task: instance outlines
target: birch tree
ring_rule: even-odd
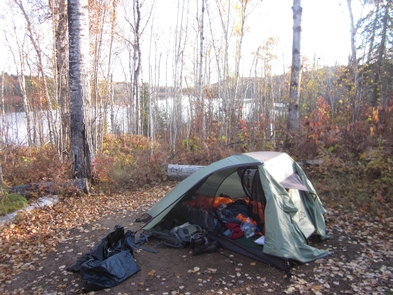
[[[26,11],[21,0],[14,0],[16,5],[18,6],[22,13],[25,19],[27,27],[28,34],[27,34],[33,46],[37,59],[37,64],[38,74],[40,75],[43,82],[43,86],[44,96],[46,101],[47,113],[47,117],[48,129],[50,141],[54,145],[57,141],[57,131],[54,123],[51,100],[49,95],[49,91],[48,87],[47,80],[44,69],[43,52],[40,46],[40,38],[42,38],[35,29],[33,25],[30,17]]]
[[[91,68],[92,86],[92,106],[93,116],[95,119],[94,129],[92,129],[93,143],[97,150],[101,150],[102,148],[104,119],[103,104],[102,97],[99,92],[99,70],[101,62],[105,21],[108,9],[106,1],[99,1],[99,4],[95,1],[90,1],[89,6],[90,16],[89,21],[91,25],[89,31],[91,40],[94,40],[91,45],[93,48],[91,56],[92,62]]]
[[[292,9],[293,11],[293,33],[292,56],[291,76],[290,81],[290,90],[288,108],[288,127],[289,131],[297,131],[299,127],[299,101],[300,81],[301,59],[300,47],[301,43],[301,21],[302,13],[301,0],[294,0]]]
[[[239,0],[239,5],[236,5],[236,10],[238,15],[238,19],[237,23],[235,27],[235,34],[237,37],[236,45],[235,64],[235,71],[236,85],[235,87],[237,92],[240,74],[240,69],[242,53],[243,42],[245,33],[247,30],[245,23],[248,17],[251,12],[255,7],[255,6],[249,9],[251,0]],[[236,96],[236,91],[234,95]]]
[[[124,18],[130,29],[130,36],[122,35],[121,38],[127,43],[127,47],[129,50],[129,66],[131,82],[131,114],[130,112],[131,120],[131,133],[141,134],[141,113],[140,90],[139,86],[141,78],[142,70],[142,36],[145,29],[149,22],[153,9],[153,3],[149,7],[147,1],[133,0],[132,3],[132,12],[128,11],[129,2],[124,0],[123,5],[125,9],[125,14]]]
[[[112,127],[112,133],[115,125],[114,104],[114,97],[113,76],[112,72],[113,70],[112,63],[113,47],[115,35],[116,24],[117,16],[116,18],[117,12],[117,0],[112,0],[112,7],[110,21],[110,39],[109,44],[108,57],[107,74],[105,78],[106,98],[107,102],[109,102],[110,124]]]
[[[351,46],[351,64],[353,71],[353,76],[355,85],[354,90],[355,92],[352,104],[354,108],[352,114],[352,121],[353,123],[357,121],[359,116],[360,93],[360,90],[358,74],[358,63],[356,51],[356,44],[355,42],[356,30],[354,22],[354,18],[352,10],[352,5],[351,0],[347,0],[347,4],[350,18],[350,24]]]
[[[204,110],[203,86],[203,62],[204,40],[204,20],[205,6],[205,2],[206,1],[202,0],[201,11],[201,15],[199,23],[199,36],[200,40],[199,49],[199,58],[198,81],[198,92],[197,109],[196,116],[202,119],[201,125],[202,129],[201,139],[202,137],[203,141],[206,137],[205,115]]]
[[[142,30],[141,27],[141,6],[138,0],[133,0],[134,24],[130,23],[130,24],[134,34],[133,51],[133,67],[134,71],[133,80],[133,94],[135,105],[135,111],[136,131],[135,129],[136,134],[140,134],[141,123],[140,120],[140,104],[139,81],[139,77],[141,73],[142,57],[141,44],[141,40],[140,35]]]
[[[95,0],[89,1],[90,19],[90,39],[94,40],[91,45],[92,51],[92,102],[96,128],[92,130],[93,136],[93,144],[98,152],[102,150],[105,129],[105,125],[107,112],[107,101],[112,101],[111,92],[111,77],[113,69],[112,63],[113,59],[115,28],[116,30],[117,10],[117,0]]]
[[[255,97],[254,102],[253,115],[252,120],[257,123],[260,128],[258,131],[259,135],[267,134],[267,138],[274,141],[275,123],[276,115],[274,109],[275,103],[279,103],[280,96],[279,92],[280,76],[274,77],[272,71],[272,64],[278,57],[274,54],[277,50],[277,40],[273,36],[264,41],[262,45],[257,48],[252,66],[250,70],[250,77],[254,76],[254,90],[259,98]],[[253,136],[250,137],[257,137],[258,133]]]
[[[161,57],[162,53],[158,54],[159,49],[157,42],[160,36],[154,32],[154,22],[152,21],[150,25],[149,56],[148,54],[149,74],[149,93],[148,97],[149,113],[149,137],[150,155],[153,160],[154,156],[155,129],[158,124],[158,108],[157,110],[158,102],[158,98],[160,87],[160,69]],[[156,11],[155,6],[152,10],[152,18],[154,18]]]
[[[181,125],[182,119],[182,109],[181,111],[183,91],[182,93],[184,60],[185,49],[187,42],[188,21],[189,3],[183,0],[182,2],[178,0],[178,6],[175,30],[173,35],[174,39],[173,56],[174,59],[173,64],[172,76],[173,80],[172,97],[172,116],[170,126],[170,139],[171,147],[173,154],[176,150],[176,143]]]
[[[219,98],[221,99],[220,112],[220,117],[221,121],[219,135],[221,139],[223,135],[227,139],[229,135],[229,124],[231,116],[231,111],[232,107],[227,100],[228,93],[227,86],[227,79],[229,76],[229,63],[228,61],[230,36],[229,29],[230,31],[229,25],[231,6],[231,1],[228,1],[226,8],[217,0],[216,0],[217,8],[222,29],[223,33],[222,41],[224,42],[224,53],[221,58],[217,59],[223,62],[223,69],[221,75],[219,74]],[[218,52],[215,54],[219,54]]]
[[[26,89],[25,74],[25,68],[26,52],[25,54],[26,46],[26,32],[23,33],[21,40],[19,33],[17,29],[16,21],[14,17],[12,17],[13,32],[15,40],[16,45],[16,49],[13,48],[9,36],[8,37],[9,32],[5,32],[5,38],[15,66],[17,77],[18,82],[20,89],[22,97],[23,108],[26,115],[27,139],[28,146],[37,145],[37,138],[35,125],[32,116],[32,112],[30,101],[28,97]]]
[[[68,16],[69,38],[69,67],[70,107],[71,131],[71,144],[72,178],[91,178],[91,167],[94,156],[94,149],[92,145],[91,122],[90,110],[91,104],[89,58],[89,21],[88,0],[68,0]]]
[[[60,118],[59,137],[58,148],[61,156],[63,156],[65,150],[68,149],[69,144],[70,130],[69,108],[68,89],[68,60],[67,56],[68,52],[67,27],[67,0],[59,0],[51,2],[52,6],[52,12],[55,42],[55,52],[54,56],[55,60],[56,96],[60,106]]]

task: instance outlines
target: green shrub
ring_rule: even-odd
[[[15,194],[5,194],[1,196],[0,197],[0,216],[2,216],[24,208],[29,204],[25,198],[25,197]]]

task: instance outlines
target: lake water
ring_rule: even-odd
[[[27,133],[28,135],[26,113],[22,112],[23,113],[7,113],[0,121],[0,138],[1,144],[5,143],[19,145],[27,145],[28,141]],[[115,129],[117,133],[129,133],[129,119],[130,109],[126,106],[115,106],[113,109],[114,119],[114,127],[111,123],[109,110],[107,116],[107,124],[106,124],[108,132],[113,132]],[[173,102],[172,98],[167,100],[159,100],[155,109],[165,122],[167,122],[172,118],[173,110]],[[45,142],[49,142],[47,116],[50,114],[46,111],[42,111],[35,114],[36,127],[42,126],[42,136]],[[184,96],[178,109],[182,111],[182,122],[185,123],[189,122],[190,106],[190,99]],[[246,120],[252,115],[255,107],[254,100],[250,99],[244,99],[242,111],[243,118]],[[214,115],[218,117],[221,104],[221,99],[215,99],[213,100],[209,100],[205,108],[211,110]],[[272,112],[277,116],[285,115],[286,109],[285,105],[280,103],[275,103],[275,110]],[[59,124],[59,115],[57,111],[53,111],[53,118],[55,118],[55,124]],[[29,116],[33,117],[32,112]]]

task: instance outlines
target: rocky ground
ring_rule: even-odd
[[[141,270],[117,286],[107,289],[89,293],[97,294],[266,294],[393,294],[393,219],[383,215],[375,216],[347,212],[339,208],[330,208],[325,204],[327,211],[326,220],[328,231],[335,238],[325,241],[310,239],[310,243],[318,248],[329,249],[333,254],[326,258],[311,263],[292,265],[292,278],[288,279],[283,271],[221,248],[215,253],[193,256],[190,249],[158,248],[158,254],[135,248],[134,259]],[[57,204],[19,214],[12,225],[3,227],[0,232],[0,294],[83,294],[84,283],[79,274],[69,272],[65,269],[74,263],[76,259],[90,250],[118,225],[136,232],[142,226],[134,220],[145,212],[160,198],[171,189],[171,185],[162,185],[157,187],[118,195],[61,198]],[[157,241],[151,238],[147,247],[153,248]]]

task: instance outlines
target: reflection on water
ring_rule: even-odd
[[[1,117],[0,124],[0,144],[28,145],[28,133],[32,138],[35,131],[36,137],[42,138],[41,142],[49,142],[48,121],[48,110],[29,114],[31,125],[34,124],[34,129],[32,125],[28,131],[26,113],[22,112],[8,113]],[[104,109],[99,110],[97,114],[92,115],[96,118],[104,117],[100,114],[106,114],[105,130],[109,133],[123,134],[130,132],[131,111],[129,106],[114,106],[112,110],[108,107],[104,112]],[[163,100],[159,100],[152,109],[154,113],[153,118],[160,118],[159,122],[162,126],[155,127],[167,129],[169,122],[173,116],[174,112],[173,99],[169,98]],[[180,103],[176,103],[177,108],[176,117],[178,122],[187,123],[191,123],[190,117],[194,110],[195,99],[188,97],[183,97]],[[246,121],[255,117],[255,112],[259,112],[258,102],[253,99],[244,99],[241,107],[243,119]],[[222,110],[222,103],[221,99],[206,100],[204,108],[219,121],[221,115],[219,110]],[[281,103],[274,103],[274,111],[271,113],[277,116],[281,116],[285,115],[286,105]],[[58,131],[60,124],[59,111],[53,111],[52,116],[55,122],[54,123]],[[181,119],[178,114],[181,109]]]

